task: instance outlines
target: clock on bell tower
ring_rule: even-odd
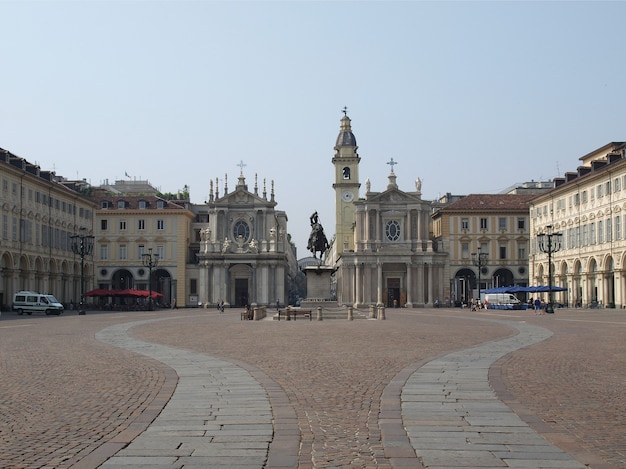
[[[355,223],[355,207],[353,201],[358,198],[358,193],[360,186],[358,174],[358,170],[360,159],[357,152],[358,148],[355,137],[351,129],[351,121],[347,114],[347,108],[343,109],[344,116],[341,120],[340,131],[334,148],[335,152],[332,162],[335,168],[335,180],[333,187],[336,193],[336,228],[335,249],[337,253],[347,250],[354,250],[354,238],[353,227]]]

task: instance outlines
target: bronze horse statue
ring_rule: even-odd
[[[307,249],[312,253],[314,258],[317,258],[316,253],[320,251],[320,261],[324,254],[328,249],[330,247],[326,237],[322,226],[319,222],[318,215],[316,211],[310,218],[311,226],[311,233],[309,239]]]

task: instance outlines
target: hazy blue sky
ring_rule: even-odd
[[[361,183],[369,177],[374,191],[385,191],[390,157],[399,163],[395,168],[400,189],[413,191],[415,178],[422,178],[423,199],[434,199],[443,194],[496,193],[518,182],[550,179],[577,168],[579,157],[609,142],[626,139],[626,34],[622,23],[626,15],[625,2],[484,2],[412,1],[347,2],[89,1],[0,1],[0,146],[68,179],[83,178],[95,185],[120,179],[146,179],[166,193],[190,186],[192,203],[208,200],[210,179],[227,177],[230,191],[235,187],[241,159],[250,190],[256,175],[274,182],[278,208],[286,212],[299,257],[305,257],[310,215],[316,209],[330,239],[334,232],[333,149],[345,105],[359,146]]]

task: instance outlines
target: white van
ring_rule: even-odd
[[[520,300],[512,294],[508,293],[491,293],[489,294],[484,294],[484,302],[493,305],[520,305]]]
[[[43,294],[27,291],[21,291],[16,293],[15,294],[13,300],[13,310],[15,311],[20,315],[24,313],[30,315],[34,312],[43,312],[47,315],[56,314],[54,315],[59,315],[63,313],[64,307],[53,295]]]

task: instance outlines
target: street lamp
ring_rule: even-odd
[[[148,253],[142,254],[142,261],[143,265],[149,269],[149,277],[148,281],[149,285],[149,309],[153,310],[152,285],[152,269],[158,265],[158,254],[152,254],[152,248],[148,248]]]
[[[79,315],[85,315],[84,302],[84,261],[85,257],[91,254],[93,250],[94,240],[94,236],[86,234],[87,230],[83,227],[81,227],[78,234],[70,236],[71,242],[71,247],[74,254],[80,256],[81,263],[80,274],[80,292]]]
[[[481,282],[481,271],[484,266],[486,266],[488,258],[488,253],[481,253],[481,249],[480,245],[477,249],[478,253],[472,253],[471,255],[473,264],[478,267],[478,301],[480,305],[480,301],[481,302],[480,298]]]
[[[562,245],[562,233],[558,232],[553,232],[553,225],[546,225],[546,231],[537,235],[539,248],[543,252],[548,254],[548,303],[546,306],[546,313],[554,313],[552,297],[552,254],[559,251]]]

